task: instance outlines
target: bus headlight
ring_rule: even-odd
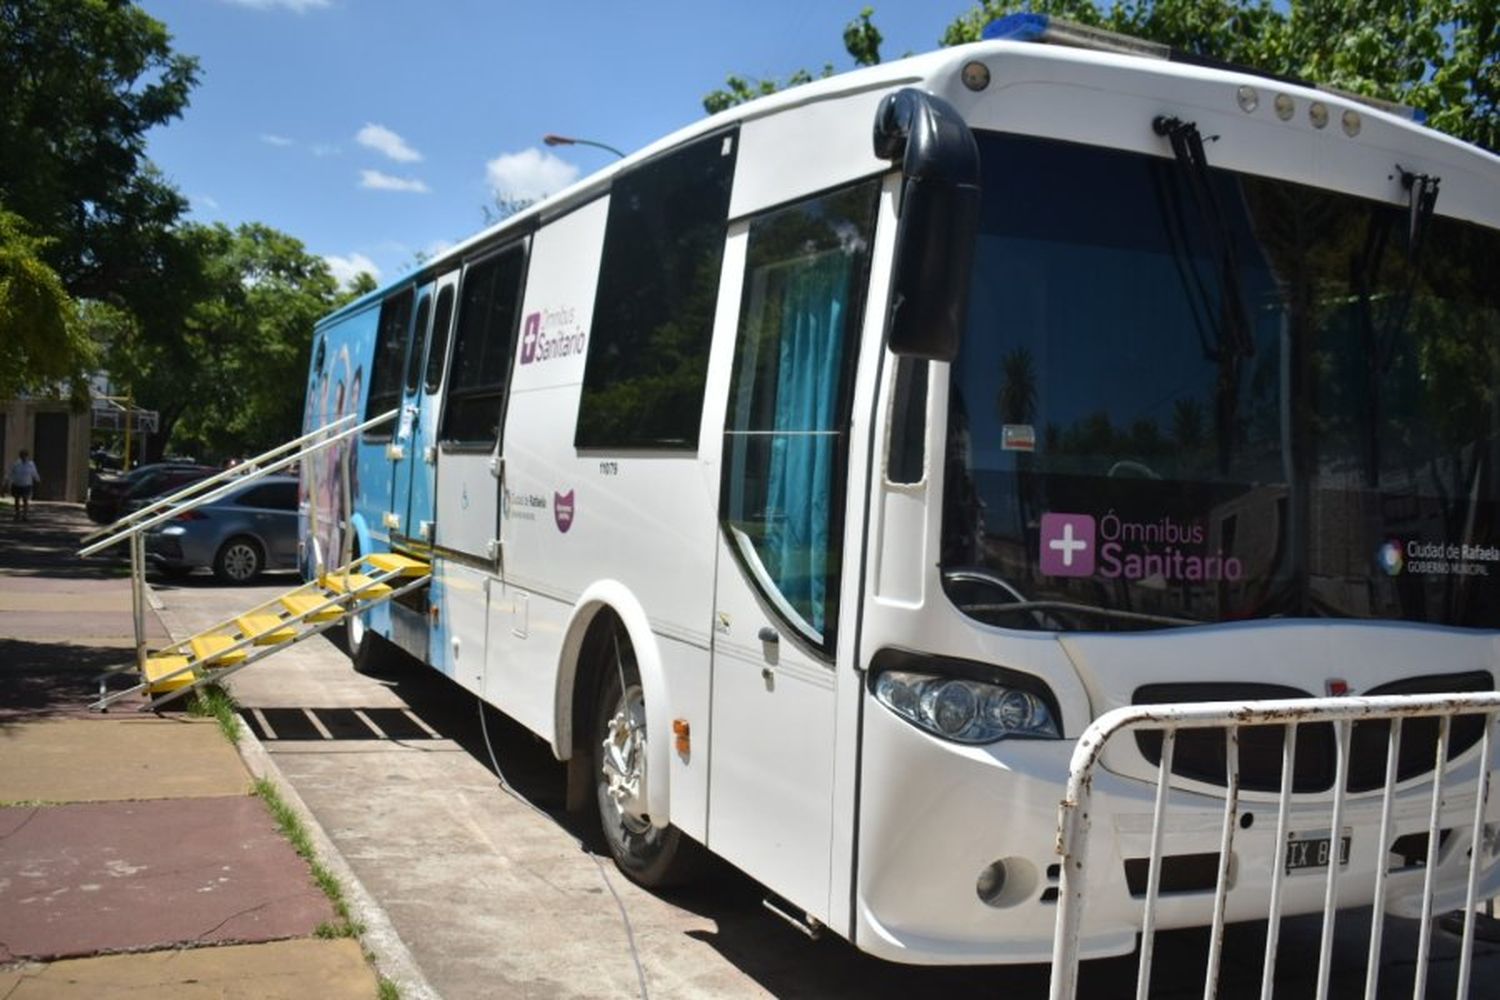
[[[1035,693],[1003,683],[950,677],[905,670],[885,670],[874,681],[874,697],[898,715],[939,737],[966,744],[984,744],[1010,737],[1035,738],[1059,738],[1059,726],[1046,702]]]

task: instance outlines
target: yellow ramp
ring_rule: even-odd
[[[296,629],[275,614],[247,614],[235,618],[236,625],[246,637],[254,636],[253,645],[274,645],[294,638],[297,634]]]
[[[245,647],[226,653],[222,651],[235,644],[237,640],[229,636],[220,634],[197,635],[188,641],[197,661],[207,666],[223,666],[238,662],[246,658],[248,651]]]
[[[182,672],[170,677],[167,676],[189,665],[189,658],[185,656],[167,655],[146,658],[145,677],[152,695],[166,693],[188,686],[197,680],[194,672],[190,670]]]

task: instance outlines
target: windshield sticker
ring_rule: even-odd
[[[1168,517],[1150,521],[1124,520],[1111,511],[1099,519],[1087,514],[1045,513],[1041,518],[1039,563],[1042,574],[1060,577],[1090,577],[1096,574],[1107,579],[1181,581],[1238,581],[1244,577],[1244,564],[1236,557],[1198,551],[1205,545],[1206,533],[1202,524],[1176,521]]]
[[[1002,428],[1002,451],[1035,452],[1036,438],[1034,426],[1030,424],[1004,424]]]
[[[1376,556],[1377,565],[1389,576],[1398,576],[1404,571],[1410,575],[1490,576],[1490,564],[1500,562],[1500,547],[1410,540],[1404,542],[1393,539],[1384,543],[1378,550]]]

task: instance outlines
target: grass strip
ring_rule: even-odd
[[[264,801],[281,831],[291,844],[298,855],[307,861],[315,882],[329,900],[335,912],[336,920],[321,922],[314,931],[316,937],[325,939],[342,938],[358,938],[364,931],[363,925],[351,917],[341,886],[337,880],[317,858],[309,834],[298,816],[284,801],[273,783],[263,777],[254,782],[254,793]]]
[[[216,719],[221,731],[232,744],[237,743],[240,735],[239,706],[228,690],[218,683],[210,683],[196,690],[187,708],[188,714],[199,717],[212,717]]]

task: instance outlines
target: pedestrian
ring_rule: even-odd
[[[35,485],[41,480],[38,471],[27,450],[21,449],[18,460],[12,464],[6,476],[15,503],[14,520],[19,521],[29,519],[29,508]]]

